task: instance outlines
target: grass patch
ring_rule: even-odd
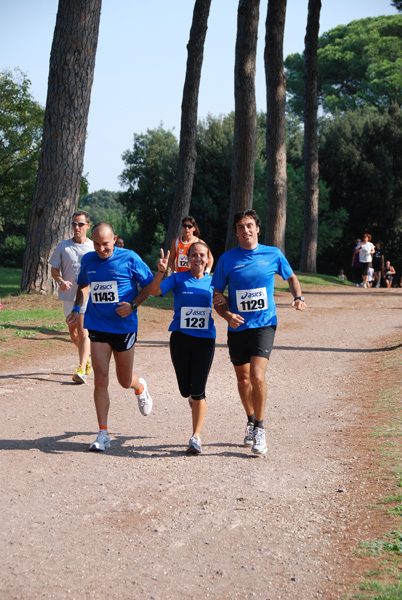
[[[399,491],[402,486],[400,459],[402,448],[402,424],[401,420],[402,396],[398,379],[395,373],[394,365],[386,364],[385,357],[383,361],[383,369],[389,372],[389,378],[392,382],[392,387],[385,388],[380,392],[376,401],[378,407],[386,401],[388,410],[384,412],[382,426],[372,431],[373,436],[381,441],[377,450],[381,458],[380,468],[383,480],[387,478],[393,480],[395,487],[395,492],[381,498],[376,504],[377,509],[391,516],[394,527],[392,531],[383,535],[380,539],[360,542],[359,555],[374,557],[377,564],[371,571],[366,573],[364,578],[357,586],[357,591],[351,596],[358,600],[402,600],[402,496]],[[402,351],[399,347],[396,353],[399,360],[402,356]],[[391,436],[392,443],[388,442]]]
[[[18,293],[20,288],[21,274],[21,269],[16,268],[12,268],[0,267],[0,298],[1,298]]]

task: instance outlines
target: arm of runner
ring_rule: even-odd
[[[169,265],[169,261],[170,251],[168,251],[165,258],[163,249],[160,250],[161,256],[158,263],[157,272],[155,275],[153,281],[149,286],[149,294],[155,296],[161,295],[162,293],[160,286],[162,279],[167,270]]]
[[[89,285],[85,286],[78,286],[75,300],[72,312],[66,317],[66,323],[70,325],[76,325],[78,320],[79,313],[79,309],[82,307],[85,302],[89,292]]]
[[[244,322],[244,318],[239,314],[231,313],[228,309],[228,304],[227,300],[222,291],[214,289],[213,298],[214,306],[216,311],[218,315],[225,319],[230,327],[236,328]]]
[[[60,287],[61,291],[65,291],[71,288],[73,284],[69,281],[63,280],[60,270],[61,269],[56,269],[55,267],[51,267],[51,275],[52,277]]]
[[[118,306],[115,311],[123,318],[127,317],[130,314],[136,309],[133,305],[139,306],[147,299],[149,295],[160,295],[162,292],[160,288],[160,283],[168,267],[169,257],[169,250],[165,258],[163,250],[161,248],[161,258],[158,264],[158,270],[152,282],[140,290],[140,291],[131,303],[125,302],[118,303]]]
[[[301,286],[297,276],[293,273],[287,280],[289,287],[290,291],[294,298],[298,298],[292,302],[291,306],[297,308],[295,309],[301,311],[307,308],[305,301],[301,299],[302,293]]]

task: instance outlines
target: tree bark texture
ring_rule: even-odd
[[[285,119],[286,97],[286,79],[283,62],[283,44],[287,0],[269,0],[266,24],[266,34],[264,58],[267,90],[267,130],[266,137],[267,159],[267,215],[265,241],[268,245],[276,246],[285,252],[285,243],[287,186]]]
[[[172,206],[171,215],[165,242],[165,252],[170,248],[172,240],[180,234],[182,220],[190,211],[191,198],[197,154],[196,149],[196,143],[198,112],[198,101],[205,42],[211,0],[196,0],[194,7],[192,24],[187,49],[188,53],[185,82],[183,92],[179,152],[179,161],[174,201]]]
[[[93,80],[102,0],[59,0],[58,10],[50,59],[48,86],[41,155],[28,229],[21,284],[21,290],[30,292],[49,293],[54,290],[48,260],[57,243],[72,234],[71,218],[78,205],[80,184],[82,173],[90,98]]]
[[[237,245],[237,239],[233,226],[234,215],[238,211],[252,207],[253,199],[255,161],[256,153],[257,127],[255,88],[256,58],[260,0],[240,0],[238,8],[237,35],[235,57],[235,71],[234,75],[235,105],[234,138],[231,183],[231,196],[225,250],[230,249]]]
[[[318,233],[319,187],[318,138],[318,128],[317,71],[317,57],[321,0],[309,0],[308,7],[308,17],[305,40],[304,104],[304,166],[305,176],[304,205],[304,226],[302,250],[300,268],[301,272],[316,272]]]

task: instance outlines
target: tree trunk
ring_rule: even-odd
[[[237,239],[233,226],[234,215],[238,211],[252,207],[253,197],[257,131],[255,87],[256,56],[257,46],[260,0],[239,0],[235,60],[235,111],[233,157],[231,181],[231,194],[229,215],[225,249],[230,249],[237,245]]]
[[[267,214],[265,242],[270,245],[276,246],[285,252],[285,242],[287,189],[285,118],[286,98],[286,79],[283,62],[283,43],[287,0],[269,0],[266,24],[266,40],[264,56],[267,93],[267,132],[266,136],[267,156]]]
[[[178,170],[176,184],[175,194],[165,242],[165,254],[170,247],[172,240],[180,234],[182,219],[189,213],[197,153],[196,148],[197,123],[198,115],[198,100],[205,41],[211,0],[196,0],[194,7],[192,24],[190,32],[190,38],[187,46],[188,54],[185,82],[183,92]]]
[[[78,205],[80,184],[82,174],[87,124],[97,45],[101,7],[101,0],[59,0],[58,10],[51,53],[42,147],[37,178],[28,228],[21,284],[21,290],[30,292],[51,293],[53,288],[48,260],[57,243],[71,235],[71,218]]]
[[[321,0],[309,0],[308,7],[308,18],[305,41],[304,103],[304,159],[305,181],[304,204],[304,228],[300,271],[305,272],[316,272],[318,233],[319,185],[318,143],[317,90],[317,56]]]

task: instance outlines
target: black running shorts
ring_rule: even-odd
[[[234,331],[228,331],[228,341],[229,353],[231,361],[234,366],[240,366],[249,363],[251,356],[260,356],[269,359],[273,346],[276,329],[276,325],[259,328],[252,328],[243,330],[238,332]]]
[[[122,333],[124,334],[117,333],[103,332],[92,330],[88,330],[88,334],[91,341],[92,342],[108,343],[112,348],[114,350],[118,352],[123,352],[128,350],[132,348],[136,341],[137,334],[136,332],[130,333]]]

